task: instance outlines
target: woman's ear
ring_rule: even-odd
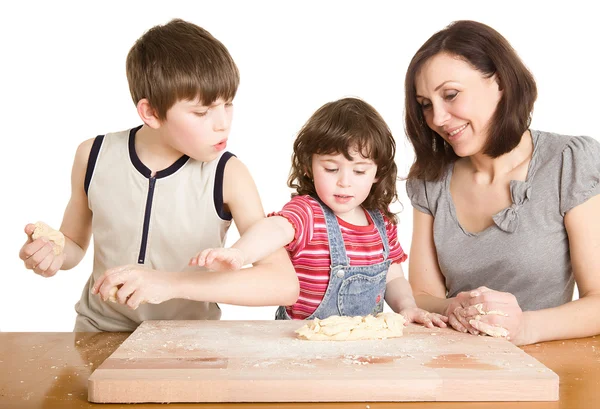
[[[497,85],[498,86],[498,90],[501,92],[503,91],[503,87],[501,79],[498,74],[499,73],[495,73],[492,77],[492,78]]]
[[[156,114],[156,112],[147,99],[143,98],[137,104],[137,110],[138,114],[144,123],[151,128],[156,129],[160,127],[161,123]]]

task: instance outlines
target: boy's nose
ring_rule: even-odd
[[[230,124],[230,118],[224,106],[225,105],[220,105],[213,110],[213,130],[218,132],[219,131],[223,131],[228,129]]]

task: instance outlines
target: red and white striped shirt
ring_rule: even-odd
[[[294,196],[291,201],[286,204],[281,211],[269,214],[269,216],[279,215],[284,217],[295,227],[295,237],[286,247],[299,279],[300,291],[299,299],[291,306],[286,309],[292,319],[304,319],[311,315],[321,303],[329,283],[331,261],[330,256],[325,218],[322,209],[316,200],[309,196]],[[383,245],[380,234],[367,212],[365,211],[369,224],[368,226],[356,226],[337,218],[345,245],[346,250],[351,266],[363,266],[376,264],[383,261]],[[399,263],[405,261],[407,256],[398,242],[397,226],[384,217],[390,252],[388,258],[394,263]]]

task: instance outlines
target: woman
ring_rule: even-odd
[[[588,336],[600,333],[600,259],[595,254],[600,247],[600,144],[590,137],[566,136],[528,129],[537,92],[534,79],[505,38],[488,26],[474,21],[458,21],[432,36],[413,57],[406,74],[406,130],[417,156],[408,176],[407,190],[415,211],[409,268],[411,282],[418,306],[423,309],[447,315],[451,326],[460,331],[506,337],[518,345],[550,340]],[[574,282],[578,285],[580,299],[572,302]]]

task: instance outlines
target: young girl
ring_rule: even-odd
[[[358,99],[348,98],[326,104],[316,111],[301,130],[294,144],[291,173],[287,184],[297,191],[280,212],[273,213],[250,228],[231,248],[206,249],[190,260],[190,265],[204,266],[214,270],[238,269],[242,266],[260,259],[283,246],[287,249],[299,279],[300,296],[292,306],[278,308],[276,319],[323,319],[331,315],[349,316],[375,314],[382,311],[384,298],[394,311],[403,314],[409,322],[418,322],[430,327],[434,325],[445,327],[446,318],[437,314],[430,314],[416,306],[409,283],[404,277],[400,263],[407,258],[397,240],[396,216],[388,210],[390,204],[396,197],[395,141],[385,122],[372,106]]]

